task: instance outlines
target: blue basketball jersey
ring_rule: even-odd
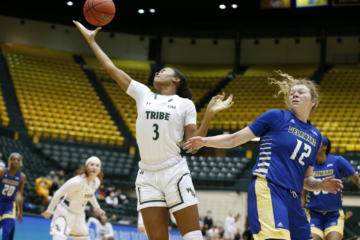
[[[342,173],[349,177],[355,173],[355,171],[351,165],[347,160],[340,156],[336,156],[329,154],[324,164],[320,165],[315,162],[313,176],[317,179],[322,179],[331,176],[335,175],[335,179],[342,179]],[[312,210],[328,211],[337,210],[342,208],[342,191],[335,194],[329,193],[325,191],[321,190],[312,192],[308,191],[306,198],[306,204],[305,208]]]
[[[309,166],[313,166],[321,143],[321,135],[318,129],[313,126],[309,121],[305,123],[299,120],[291,111],[277,110],[270,110],[262,115],[249,126],[251,130],[256,136],[261,137],[260,142],[260,152],[252,172],[252,178],[255,179],[257,177],[265,178],[269,181],[280,187],[294,191],[301,195],[304,184],[305,174]]]
[[[0,201],[3,202],[11,202],[15,201],[15,197],[20,186],[21,182],[21,171],[18,171],[16,175],[13,177],[12,178],[9,174],[9,168],[8,168],[0,182],[0,192],[1,190],[0,197]]]

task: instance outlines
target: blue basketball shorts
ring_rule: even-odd
[[[248,212],[249,224],[255,240],[273,239],[300,240],[307,240],[312,239],[312,236],[309,223],[306,214],[301,205],[301,198],[294,192],[277,186],[263,178],[258,177],[251,182],[248,192]]]
[[[0,220],[7,218],[15,219],[16,213],[16,206],[15,202],[1,202],[0,200]]]
[[[324,211],[318,211],[308,210],[307,208],[306,212],[309,223],[310,223],[311,231],[313,234],[317,234],[319,236],[323,239],[331,232],[336,231],[334,232],[338,232],[342,235],[343,235],[344,227],[344,214],[343,210],[332,211],[328,212]]]

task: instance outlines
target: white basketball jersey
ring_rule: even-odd
[[[89,182],[84,173],[83,175],[78,175],[70,179],[63,185],[62,185],[60,189],[56,191],[52,200],[48,207],[47,211],[52,213],[56,205],[59,201],[62,195],[64,197],[61,202],[67,209],[74,213],[80,213],[84,212],[86,204],[90,201],[94,208],[99,207],[94,194],[97,189],[98,189],[100,185],[100,181],[97,177],[94,182]]]
[[[182,98],[177,95],[161,95],[150,92],[152,91],[146,86],[136,81],[132,80],[128,88],[127,93],[135,99],[137,103],[137,107],[138,115],[136,123],[136,129],[137,141],[140,151],[141,161],[150,165],[156,165],[174,157],[179,156],[180,152],[179,144],[183,138],[185,125],[196,124],[196,119],[197,115],[194,103],[188,99]]]
[[[91,183],[88,181],[85,175],[78,175],[73,178],[74,182],[77,181],[79,185],[83,186],[80,190],[73,192],[70,193],[64,196],[64,202],[66,198],[67,199],[70,200],[69,208],[70,208],[72,212],[77,212],[79,213],[84,211],[85,209],[86,204],[93,198],[95,191],[99,188],[100,184],[100,180],[96,177],[95,182]]]

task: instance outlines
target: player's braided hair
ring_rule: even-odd
[[[187,98],[191,100],[193,95],[192,94],[188,86],[187,85],[187,80],[185,76],[179,71],[176,69],[172,68],[174,72],[174,77],[176,77],[180,78],[180,82],[178,87],[177,90],[176,94],[181,97],[183,98]]]
[[[318,87],[312,80],[309,80],[305,78],[301,79],[295,79],[291,76],[278,70],[279,71],[274,71],[282,77],[282,81],[272,78],[268,78],[270,84],[274,84],[279,85],[280,89],[278,93],[274,95],[275,98],[279,96],[282,92],[284,95],[284,100],[286,105],[289,110],[291,110],[289,100],[290,92],[293,86],[298,85],[304,85],[310,90],[311,98],[317,100],[315,104],[312,108],[310,114],[310,116],[314,113],[317,108],[319,104],[319,100]]]

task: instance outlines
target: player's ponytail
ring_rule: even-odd
[[[183,98],[187,98],[191,100],[193,95],[192,94],[188,86],[187,85],[187,80],[185,76],[179,71],[173,68],[172,68],[174,72],[174,77],[176,77],[180,78],[180,83],[177,89],[176,93],[179,97]]]

